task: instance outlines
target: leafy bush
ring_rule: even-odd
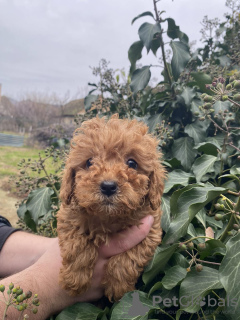
[[[163,151],[164,163],[169,171],[162,200],[163,217],[162,226],[164,233],[162,242],[156,251],[153,260],[146,268],[138,283],[136,293],[126,293],[120,302],[107,306],[104,311],[91,304],[78,304],[63,311],[56,319],[109,319],[113,320],[136,319],[240,319],[240,297],[238,293],[238,285],[240,278],[239,246],[240,242],[239,223],[240,199],[239,195],[240,183],[240,130],[239,123],[240,115],[239,106],[240,97],[239,36],[239,7],[226,17],[226,21],[218,24],[205,18],[206,31],[214,26],[217,36],[213,37],[213,31],[204,33],[205,46],[192,53],[187,35],[181,31],[172,18],[162,18],[164,13],[157,10],[157,0],[153,0],[154,12],[144,12],[133,19],[132,23],[145,16],[153,17],[153,23],[144,22],[138,30],[139,40],[133,43],[128,52],[131,65],[129,78],[121,71],[114,72],[104,60],[94,72],[101,80],[96,84],[90,84],[93,88],[85,100],[86,110],[85,119],[97,115],[110,115],[117,112],[123,117],[134,117],[147,123],[150,131],[159,138],[159,147]],[[36,190],[20,208],[21,216],[26,220],[31,218],[38,222],[30,208],[33,203],[34,195],[47,205],[42,212],[48,213],[52,211],[52,197],[57,195],[49,184],[44,189]],[[144,47],[156,55],[160,51],[162,55],[163,79],[154,88],[149,85],[153,65],[137,67],[137,61],[141,59]],[[130,313],[136,302],[136,294],[145,309],[142,315]],[[167,56],[167,41],[171,49],[171,55]],[[234,1],[227,1],[228,6],[234,6]]]

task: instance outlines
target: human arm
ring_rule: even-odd
[[[0,283],[5,285],[7,287],[12,282],[15,286],[19,285],[25,292],[30,290],[34,293],[38,293],[41,305],[40,305],[38,313],[34,317],[35,320],[42,320],[77,302],[86,301],[91,301],[99,299],[103,294],[103,289],[101,286],[101,282],[104,272],[104,265],[111,256],[125,251],[131,248],[143,240],[149,232],[153,221],[151,216],[143,219],[142,224],[138,227],[133,227],[118,234],[113,235],[109,242],[109,246],[105,245],[99,248],[99,254],[94,271],[91,287],[85,294],[79,297],[71,297],[58,285],[58,276],[61,265],[61,257],[57,239],[51,239],[51,244],[49,247],[36,262],[29,266],[27,268],[0,281]],[[10,308],[8,313],[10,319],[19,315],[17,310]],[[2,315],[3,305],[0,304],[0,320]],[[0,266],[0,274],[1,272],[1,264]],[[10,239],[14,234],[9,237]]]

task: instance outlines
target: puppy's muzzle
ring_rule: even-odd
[[[118,186],[116,182],[114,181],[103,181],[100,186],[100,189],[102,194],[107,196],[109,197],[113,195],[117,192]]]

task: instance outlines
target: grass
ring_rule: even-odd
[[[16,147],[10,147],[0,146],[0,178],[2,177],[18,175],[18,163],[23,159],[27,159],[38,160],[38,156],[40,152],[44,158],[45,154],[43,150],[36,149],[29,147],[24,147],[20,148]],[[54,173],[57,164],[53,164],[50,160],[47,163],[47,171],[50,173]]]

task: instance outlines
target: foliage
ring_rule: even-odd
[[[3,318],[2,320],[8,319],[7,312],[10,307],[14,307],[15,309],[19,311],[19,315],[18,319],[28,319],[29,317],[29,313],[25,311],[28,310],[32,312],[30,313],[36,314],[38,311],[38,307],[40,304],[39,297],[38,299],[38,294],[35,294],[31,300],[29,299],[32,297],[32,293],[33,292],[29,291],[25,293],[19,286],[14,287],[14,283],[10,283],[7,291],[4,285],[0,284],[0,291],[3,295],[3,299],[4,300],[0,299],[5,305],[5,309],[3,314]]]
[[[240,319],[238,288],[240,277],[238,253],[240,239],[239,226],[240,196],[240,132],[239,121],[240,117],[239,104],[240,99],[239,32],[239,8],[228,15],[223,23],[205,18],[203,25],[207,29],[204,34],[204,47],[191,52],[188,36],[181,31],[172,18],[163,18],[164,13],[157,10],[157,0],[153,0],[154,13],[147,11],[134,18],[132,23],[147,16],[153,19],[153,23],[145,22],[138,29],[139,39],[130,46],[128,54],[131,65],[128,78],[121,70],[116,72],[109,68],[107,62],[103,60],[93,73],[100,78],[100,82],[88,84],[94,88],[85,99],[86,113],[75,121],[79,122],[97,115],[110,115],[117,112],[123,117],[137,118],[144,121],[148,124],[150,132],[158,137],[165,165],[169,171],[162,200],[163,217],[162,226],[164,233],[162,242],[156,251],[152,261],[146,268],[137,285],[137,292],[125,294],[121,300],[103,311],[90,304],[79,304],[63,311],[56,319],[102,319],[106,320],[141,319]],[[145,47],[148,54],[151,50],[156,56],[160,51],[163,65],[162,79],[154,88],[150,84],[152,65],[138,67],[137,63],[141,58]],[[31,215],[31,205],[41,198],[43,213],[51,209],[49,204],[56,193],[50,184],[43,189],[30,194],[25,207],[24,216]],[[129,315],[134,305],[134,297],[137,293],[141,305],[146,306],[143,314]],[[168,58],[166,53],[170,48],[172,53]],[[32,215],[32,220],[40,221]],[[215,305],[210,304],[214,299]]]
[[[20,204],[17,212],[20,219],[19,225],[24,228],[30,229],[34,232],[49,237],[56,236],[56,214],[59,209],[60,203],[59,197],[60,181],[60,176],[64,166],[65,154],[64,147],[60,150],[55,148],[53,146],[45,149],[45,155],[39,154],[39,160],[33,160],[30,158],[26,160],[24,158],[19,164],[20,172],[20,177],[16,181],[16,186],[18,189],[20,194],[28,194]],[[55,166],[55,170],[52,174],[48,169],[48,163],[51,159]]]

